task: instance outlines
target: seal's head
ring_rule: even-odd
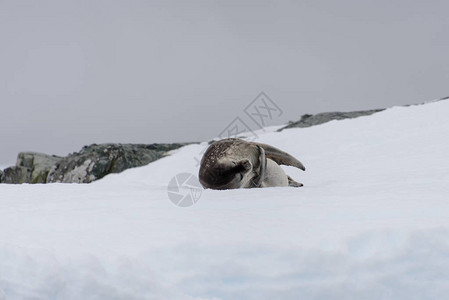
[[[251,162],[247,159],[236,161],[228,159],[221,159],[220,161],[216,162],[213,166],[209,166],[201,169],[199,175],[199,179],[204,188],[219,189],[235,189],[245,187],[247,185],[252,168]]]

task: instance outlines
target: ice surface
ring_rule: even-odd
[[[112,174],[92,184],[0,185],[0,299],[279,299],[445,299],[449,290],[449,100],[419,106],[393,108],[371,116],[351,120],[335,121],[309,128],[260,133],[258,141],[273,145],[295,156],[306,165],[306,173],[290,167],[284,168],[292,178],[305,184],[303,188],[275,188],[217,191],[204,190],[198,203],[192,207],[182,208],[173,205],[168,198],[167,185],[173,176],[185,172],[197,174],[198,170],[195,159],[208,144],[186,146],[147,166],[128,170],[120,174]]]

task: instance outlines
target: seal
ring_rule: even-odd
[[[221,190],[228,189],[286,186],[299,187],[304,185],[295,181],[284,172],[280,165],[293,166],[305,171],[304,165],[298,160],[289,154],[272,146],[260,143],[250,142],[235,138],[228,138],[216,142],[210,145],[204,154],[201,160],[199,172],[199,181],[204,188],[215,189]]]

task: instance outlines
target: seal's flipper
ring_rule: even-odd
[[[288,180],[288,185],[291,187],[301,187],[304,185],[301,183],[299,183],[294,180],[289,176],[287,176]]]
[[[293,166],[305,171],[305,168],[303,164],[298,160],[289,154],[281,150],[269,145],[260,143],[252,143],[259,146],[264,149],[265,153],[265,156],[270,159],[281,165]]]
[[[236,172],[241,172],[245,173],[252,169],[252,165],[250,161],[248,159],[244,159],[244,160],[239,161],[235,163],[235,167],[233,168],[235,171]]]

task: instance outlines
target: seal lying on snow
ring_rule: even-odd
[[[240,139],[230,138],[218,141],[210,145],[203,156],[200,166],[199,175],[199,179],[204,188],[217,189],[230,189],[260,187],[288,186],[299,187],[303,185],[286,175],[284,171],[279,165],[293,166],[305,171],[305,168],[301,162],[289,154],[269,145],[259,143],[249,142]]]

